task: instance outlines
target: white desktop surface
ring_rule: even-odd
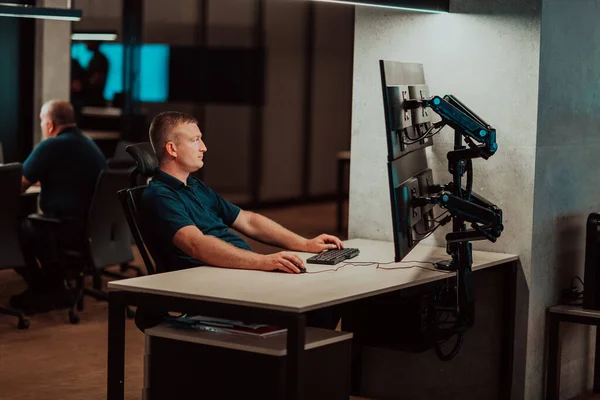
[[[41,186],[37,185],[33,185],[26,189],[26,191],[22,194],[39,194],[41,191]]]
[[[350,265],[335,271],[312,274],[293,274],[208,267],[201,267],[178,271],[109,282],[107,287],[113,291],[118,290],[166,295],[176,297],[258,307],[283,311],[304,312],[399,289],[410,287],[442,279],[454,275],[452,273],[415,268],[392,270],[377,269],[375,265],[369,266],[354,266]],[[344,246],[359,248],[361,254],[348,262],[391,262],[394,257],[394,248],[392,242],[361,239],[353,239],[344,242]],[[517,255],[473,251],[473,271],[518,260]],[[433,262],[449,259],[444,248],[418,245],[404,259],[408,261],[426,261]],[[304,263],[308,272],[337,268],[342,264],[331,266]],[[413,263],[402,262],[394,264],[382,265],[382,267],[405,267]],[[304,261],[314,254],[297,252]],[[419,264],[431,268],[430,264]]]

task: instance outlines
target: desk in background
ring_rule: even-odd
[[[556,305],[548,309],[548,323],[549,327],[548,354],[546,384],[546,400],[558,400],[560,396],[560,370],[561,362],[560,358],[561,352],[560,327],[561,322],[565,322],[596,326],[595,356],[593,377],[593,393],[600,393],[600,310],[593,310],[585,309],[580,306],[564,305]]]
[[[34,213],[38,213],[39,211],[38,201],[41,190],[41,186],[30,186],[26,191],[21,194],[20,199],[20,204],[19,217],[24,219],[28,215]]]
[[[175,311],[278,325],[288,329],[287,344],[287,386],[289,399],[301,399],[304,342],[305,344],[305,313],[314,310],[445,279],[455,274],[445,272],[415,268],[388,271],[369,267],[348,266],[335,272],[295,275],[220,268],[202,267],[112,282],[108,283],[109,291],[108,400],[122,400],[124,395],[125,315],[126,305],[145,306],[164,311]],[[354,239],[344,242],[345,247],[358,247],[362,252],[352,262],[388,262],[393,259],[393,243],[361,239]],[[473,251],[473,271],[501,265],[511,266],[506,271],[514,276],[518,256],[514,255]],[[510,394],[514,330],[514,294],[509,312],[512,317],[505,329],[502,382],[505,391]],[[444,248],[419,245],[406,258],[410,260],[436,262],[449,258]],[[331,266],[307,264],[307,270],[311,272],[331,269]],[[297,253],[304,261],[313,254]]]

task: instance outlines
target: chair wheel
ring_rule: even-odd
[[[78,324],[80,321],[80,319],[78,315],[72,310],[70,310],[69,313],[69,322],[72,324]]]
[[[128,319],[132,319],[135,318],[135,311],[128,307],[126,309],[126,315]]]
[[[20,318],[18,322],[18,329],[24,330],[29,328],[30,324],[29,320]]]

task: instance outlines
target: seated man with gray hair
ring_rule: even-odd
[[[84,238],[84,230],[87,214],[99,174],[106,166],[105,158],[93,141],[83,135],[76,125],[75,115],[72,105],[68,102],[60,100],[50,100],[42,106],[40,116],[43,139],[33,150],[23,164],[22,193],[35,182],[41,185],[40,200],[40,207],[44,215],[68,220],[68,224],[63,224],[56,236],[61,246],[79,246]],[[54,300],[65,294],[64,280],[60,266],[54,265],[49,256],[53,251],[45,229],[41,229],[26,219],[23,223],[21,239],[26,267],[18,270],[23,276],[29,286],[26,292],[11,298],[11,306],[31,312],[48,310],[55,306]]]

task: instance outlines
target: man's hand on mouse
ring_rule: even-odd
[[[284,272],[293,273],[300,273],[301,271],[298,267],[304,268],[304,264],[301,258],[292,252],[286,251],[282,251],[277,253],[266,255],[264,255],[261,264],[261,269],[267,271],[280,270]]]
[[[343,246],[342,241],[338,238],[332,235],[322,234],[312,239],[307,239],[304,251],[314,253],[320,253],[323,251],[337,248],[342,250]]]

